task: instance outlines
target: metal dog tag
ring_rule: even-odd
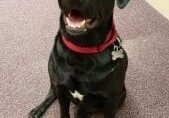
[[[112,51],[111,55],[112,53],[112,60],[114,61],[118,59],[119,58],[124,58],[124,54],[122,53],[124,53],[123,49],[119,49],[119,46],[114,45],[114,51]]]

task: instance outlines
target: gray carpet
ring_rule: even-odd
[[[45,97],[49,88],[49,79],[47,71],[47,65],[48,59],[58,27],[59,10],[58,9],[57,0],[1,0],[0,3],[0,118],[27,118],[27,114],[29,110],[40,103]],[[117,114],[117,118],[169,118],[169,48],[168,50],[169,42],[169,21],[162,16],[152,8],[143,0],[132,0],[125,10],[116,9],[115,18],[116,25],[120,35],[125,39],[123,43],[129,57],[129,65],[126,80],[126,85],[128,93],[127,98],[124,105]],[[42,118],[59,118],[59,109],[56,101]]]

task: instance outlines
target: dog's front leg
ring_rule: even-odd
[[[70,99],[66,97],[65,92],[65,90],[63,89],[59,89],[58,94],[58,98],[60,106],[60,117],[63,118],[70,118],[69,110],[70,104]]]
[[[86,108],[82,105],[80,105],[77,109],[75,113],[75,117],[73,118],[89,118],[89,115],[86,110],[88,109],[84,109]]]
[[[62,96],[58,97],[58,98],[60,105],[60,116],[61,114],[60,118],[70,118],[69,110],[70,104],[70,100],[68,99],[64,96]]]

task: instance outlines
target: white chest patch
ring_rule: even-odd
[[[79,93],[79,92],[75,90],[72,94],[72,92],[70,92],[73,97],[80,100],[81,101],[82,101],[84,97],[85,96]]]
[[[112,51],[112,60],[114,61],[118,59],[119,58],[124,58],[123,49],[118,50]]]

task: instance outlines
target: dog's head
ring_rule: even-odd
[[[119,8],[124,8],[127,4],[130,1],[128,0],[58,0],[62,15],[63,22],[65,29],[69,34],[74,35],[82,35],[86,33],[88,33],[102,24],[108,22],[112,16],[112,14],[115,2],[116,1]]]

